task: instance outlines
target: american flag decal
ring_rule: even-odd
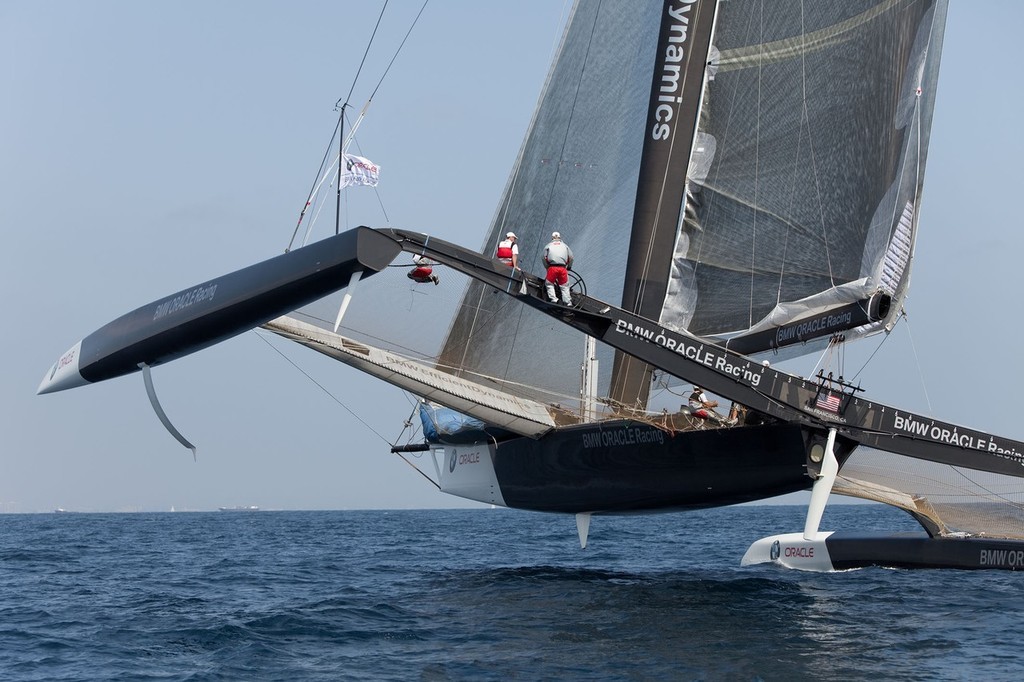
[[[818,394],[816,401],[816,407],[828,411],[835,413],[839,412],[841,401],[840,396],[829,391],[823,391]]]

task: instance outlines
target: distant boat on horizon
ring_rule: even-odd
[[[251,506],[220,507],[219,506],[219,511],[224,512],[253,512],[261,510],[258,506],[253,505]]]

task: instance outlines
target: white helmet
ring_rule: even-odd
[[[560,239],[560,233],[556,231],[552,233],[552,238],[555,239]]]

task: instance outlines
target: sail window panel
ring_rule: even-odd
[[[576,270],[585,279],[588,294],[608,301],[620,301],[635,198],[654,54],[663,3],[650,1],[609,0],[576,4],[526,138],[481,249],[490,253],[508,230],[519,237],[519,264],[524,270],[542,274],[541,254],[553,231],[559,231],[576,254]],[[478,372],[533,386],[548,395],[556,393],[578,395],[584,344],[583,335],[482,286],[470,285],[443,346],[442,362],[462,372]],[[606,395],[612,354],[599,348],[599,393]]]
[[[692,184],[663,319],[702,335],[745,330],[782,302],[798,300],[869,275],[880,276],[880,266],[900,219],[894,201],[915,196],[920,181],[904,177],[914,158],[908,155],[907,90],[916,88],[923,72],[922,37],[932,34],[930,2],[844,2],[801,6],[801,2],[722,2],[714,40],[719,59],[714,80],[708,82],[701,119],[701,132],[715,139],[714,155],[702,184]]]

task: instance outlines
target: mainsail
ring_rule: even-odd
[[[842,330],[848,339],[891,326],[909,281],[946,4],[910,0],[770,3],[734,0],[727,2],[577,2],[527,136],[482,249],[489,252],[509,229],[518,233],[523,267],[539,269],[539,252],[555,229],[572,244],[589,293],[679,330],[726,339],[802,321],[785,340],[799,343],[798,352],[817,350],[807,339]],[[507,310],[480,285],[471,284],[444,344],[443,364],[555,390],[576,384],[579,340],[528,310]],[[651,384],[649,368],[626,356],[603,350],[598,391],[615,405],[644,408]],[[847,331],[856,319],[829,311],[865,300],[882,291],[894,300],[876,322]],[[667,132],[660,125],[666,119],[679,124]]]
[[[915,235],[934,100],[945,13],[945,3],[891,1],[815,3],[812,11],[800,11],[802,3],[722,3],[714,40],[717,51],[701,117],[699,150],[694,154],[685,223],[677,241],[670,294],[663,311],[662,322],[702,335],[733,333],[781,323],[882,290],[899,300],[905,292]],[[888,323],[900,312],[897,304],[873,330]]]

